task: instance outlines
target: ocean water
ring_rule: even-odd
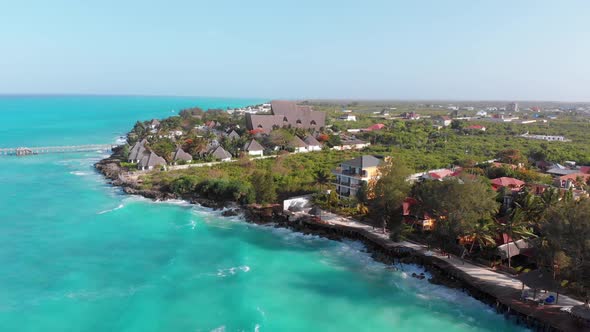
[[[287,230],[246,224],[238,218],[223,218],[216,212],[178,202],[153,202],[139,197],[127,196],[107,184],[91,165],[104,156],[104,151],[20,157],[0,157],[0,331],[392,331],[518,331],[523,330],[494,313],[492,309],[460,292],[409,277],[418,267],[405,265],[402,271],[392,271],[373,261],[359,243],[332,241],[313,236],[304,236]],[[166,116],[186,106],[219,107],[245,105],[262,100],[142,97],[0,97],[0,147],[113,142],[138,120]]]

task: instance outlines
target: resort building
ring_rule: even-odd
[[[250,156],[258,156],[262,157],[264,149],[262,145],[255,140],[253,138],[251,141],[245,144],[244,149]]]
[[[248,130],[258,130],[267,134],[274,129],[286,127],[298,128],[314,130],[318,130],[325,126],[325,113],[313,110],[311,106],[301,105],[291,101],[271,101],[271,115],[253,114],[246,114],[246,124]]]
[[[540,135],[531,135],[527,133],[524,134],[520,136],[522,137],[532,139],[542,140],[549,141],[558,141],[565,142],[570,141],[563,136]]]
[[[145,145],[147,142],[146,138],[142,140],[137,142],[136,142],[131,149],[128,156],[128,162],[134,163],[138,163],[143,156],[145,151],[146,151]]]
[[[341,140],[341,144],[332,148],[334,150],[359,150],[367,147],[371,144],[370,143],[354,138],[342,138]]]
[[[145,151],[145,152],[138,164],[138,169],[143,170],[151,170],[158,166],[166,166],[167,164],[164,158],[161,157],[156,154],[152,151]]]
[[[158,129],[160,125],[160,121],[156,119],[152,119],[152,120],[149,125],[150,129]]]
[[[345,115],[341,115],[338,119],[344,121],[348,121],[355,122],[357,120],[355,115],[347,114],[343,114]]]
[[[240,135],[234,130],[232,130],[228,135],[227,137],[231,140],[238,140],[240,139]]]
[[[303,140],[307,146],[307,150],[310,152],[316,151],[320,151],[322,148],[322,146],[316,138],[312,135],[307,135]]]
[[[288,147],[294,150],[295,153],[301,153],[308,152],[307,148],[307,144],[297,136],[294,136],[290,143],[289,143]]]
[[[212,157],[217,160],[224,162],[230,161],[232,157],[230,153],[225,150],[222,146],[218,146],[211,154]]]
[[[191,155],[183,150],[182,148],[178,147],[174,154],[173,159],[173,160],[175,164],[182,161],[183,162],[189,162],[193,159]]]
[[[365,155],[354,159],[342,162],[339,167],[332,171],[336,178],[335,182],[337,195],[342,198],[352,197],[356,197],[357,192],[363,183],[370,184],[378,179],[379,175],[378,167],[382,162],[383,160],[370,155]]]

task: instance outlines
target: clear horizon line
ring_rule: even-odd
[[[197,98],[243,99],[278,100],[309,101],[331,101],[335,102],[342,101],[358,101],[381,102],[467,102],[516,102],[529,103],[533,102],[544,103],[590,103],[590,100],[586,101],[579,100],[575,101],[571,100],[561,100],[507,99],[482,99],[436,98],[409,98],[405,99],[401,98],[367,98],[363,97],[359,98],[349,97],[332,98],[328,97],[314,97],[310,98],[294,97],[285,97],[269,98],[265,97],[227,96],[210,96],[200,95],[178,94],[155,94],[133,93],[77,93],[0,93],[0,97],[45,97],[60,96],[105,97],[166,97]]]

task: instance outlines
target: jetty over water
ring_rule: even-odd
[[[104,150],[110,151],[118,145],[115,144],[89,144],[85,145],[56,146],[38,147],[24,147],[4,148],[0,148],[0,156],[23,156],[41,154],[68,153],[75,152],[82,152]]]

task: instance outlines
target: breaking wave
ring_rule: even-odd
[[[115,211],[120,209],[124,207],[124,204],[120,204],[116,207],[111,209],[104,210],[96,213],[99,214],[103,214]]]

